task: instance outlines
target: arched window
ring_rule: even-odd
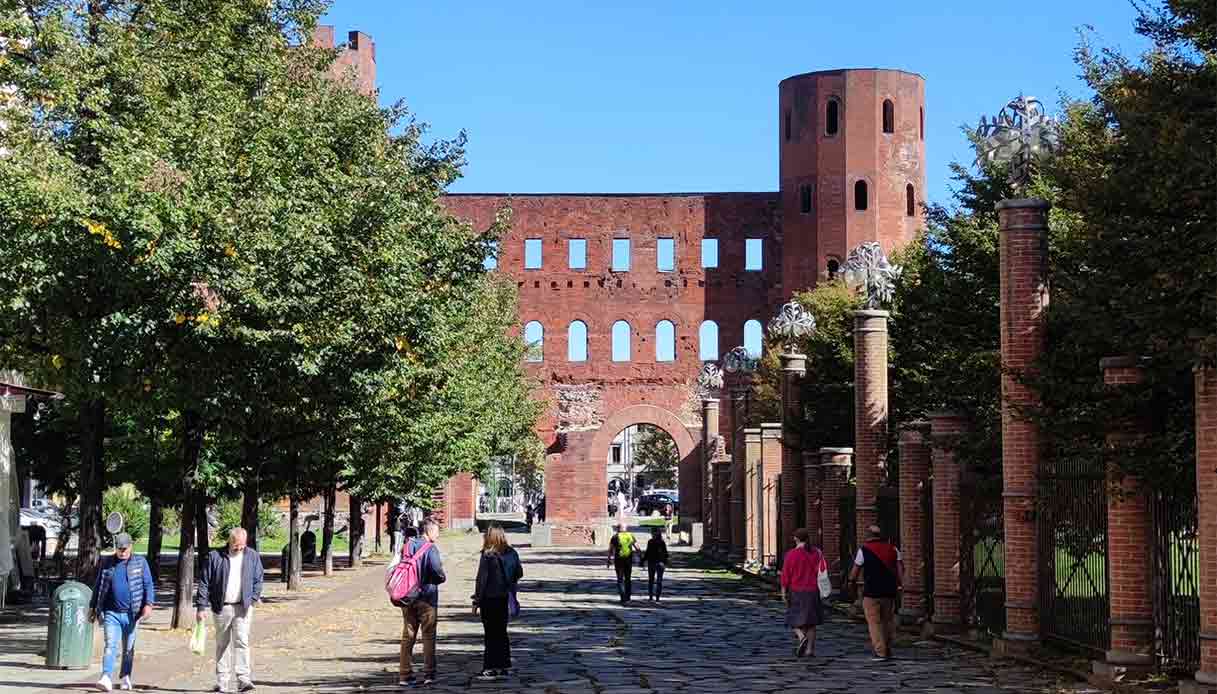
[[[615,362],[627,362],[631,360],[631,329],[628,322],[622,320],[614,323],[612,327],[612,360]]]
[[[915,192],[912,184],[908,184],[906,187],[906,215],[910,217],[915,216]]]
[[[894,103],[889,99],[885,99],[882,106],[882,129],[884,133],[894,133]]]
[[[525,357],[525,361],[530,362],[539,362],[543,360],[543,341],[544,330],[542,324],[537,321],[531,321],[524,326],[524,340],[526,348]]]
[[[919,107],[919,136],[921,140],[924,140],[924,107]]]
[[[839,115],[840,105],[838,100],[834,98],[830,98],[827,102],[826,107],[825,130],[825,134],[830,136],[838,133],[839,127]]]
[[[855,184],[854,188],[855,204],[855,210],[864,211],[868,209],[868,190],[866,181],[862,180],[858,180]]]
[[[809,184],[804,184],[800,186],[800,212],[804,214],[810,213],[812,209],[812,186]]]
[[[699,358],[703,361],[716,361],[719,357],[719,344],[718,325],[713,321],[706,320],[702,323],[699,329]]]
[[[656,362],[666,362],[675,361],[675,333],[674,324],[670,321],[664,320],[657,323],[656,328]]]
[[[587,361],[587,327],[584,322],[577,320],[571,322],[568,329],[568,361],[575,362],[580,362]]]
[[[762,343],[763,331],[760,321],[753,319],[744,323],[744,336],[743,345],[751,357],[756,358],[760,357],[762,349]]]

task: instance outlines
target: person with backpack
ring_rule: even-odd
[[[801,527],[794,532],[795,547],[784,555],[780,577],[781,594],[786,607],[786,625],[794,630],[797,641],[795,657],[813,657],[815,649],[816,627],[824,621],[823,600],[828,598],[832,590],[827,563],[822,552],[810,543],[810,532]]]
[[[480,611],[484,632],[484,650],[483,669],[478,679],[486,681],[500,680],[507,676],[511,667],[511,653],[507,625],[510,619],[519,614],[519,605],[516,593],[518,583],[523,574],[522,564],[516,550],[508,544],[505,533],[499,525],[490,525],[486,532],[475,581],[475,591],[472,597],[474,614]]]
[[[608,565],[614,567],[616,572],[618,593],[622,604],[627,604],[631,601],[632,589],[632,570],[634,558],[637,554],[637,541],[629,531],[626,522],[620,522],[618,531],[611,537],[608,558]]]
[[[660,527],[656,526],[651,529],[652,535],[642,556],[642,563],[646,565],[648,570],[648,600],[656,602],[660,601],[662,592],[665,567],[669,559],[668,549],[662,535]]]
[[[871,525],[868,529],[868,540],[858,549],[849,579],[851,584],[856,584],[859,574],[863,575],[864,588],[862,602],[876,661],[891,659],[891,650],[895,634],[895,601],[902,589],[903,575],[902,555],[896,547],[882,538],[879,526]]]
[[[417,640],[422,640],[424,664],[421,683],[427,685],[434,682],[436,675],[436,633],[438,602],[438,586],[446,581],[439,549],[436,543],[439,537],[439,525],[431,518],[423,523],[423,536],[407,540],[386,571],[386,589],[393,605],[400,607],[404,620],[399,659],[399,684],[404,687],[416,684],[412,661],[414,646]]]

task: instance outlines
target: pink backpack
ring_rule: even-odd
[[[409,543],[403,545],[399,562],[395,565],[386,583],[386,588],[392,604],[399,607],[404,606],[418,598],[422,587],[419,563],[433,545],[430,541],[423,543],[413,555],[408,555]]]

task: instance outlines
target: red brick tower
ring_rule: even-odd
[[[782,296],[810,287],[836,270],[850,249],[865,241],[879,241],[887,253],[912,240],[918,226],[925,187],[924,158],[925,81],[921,76],[903,71],[876,69],[850,69],[814,72],[790,77],[779,83],[780,189],[783,233]]]

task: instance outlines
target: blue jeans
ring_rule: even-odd
[[[102,672],[113,677],[114,669],[120,643],[122,644],[122,659],[120,677],[130,676],[132,670],[138,622],[129,612],[104,611],[101,622],[104,630],[105,644],[102,665]]]

